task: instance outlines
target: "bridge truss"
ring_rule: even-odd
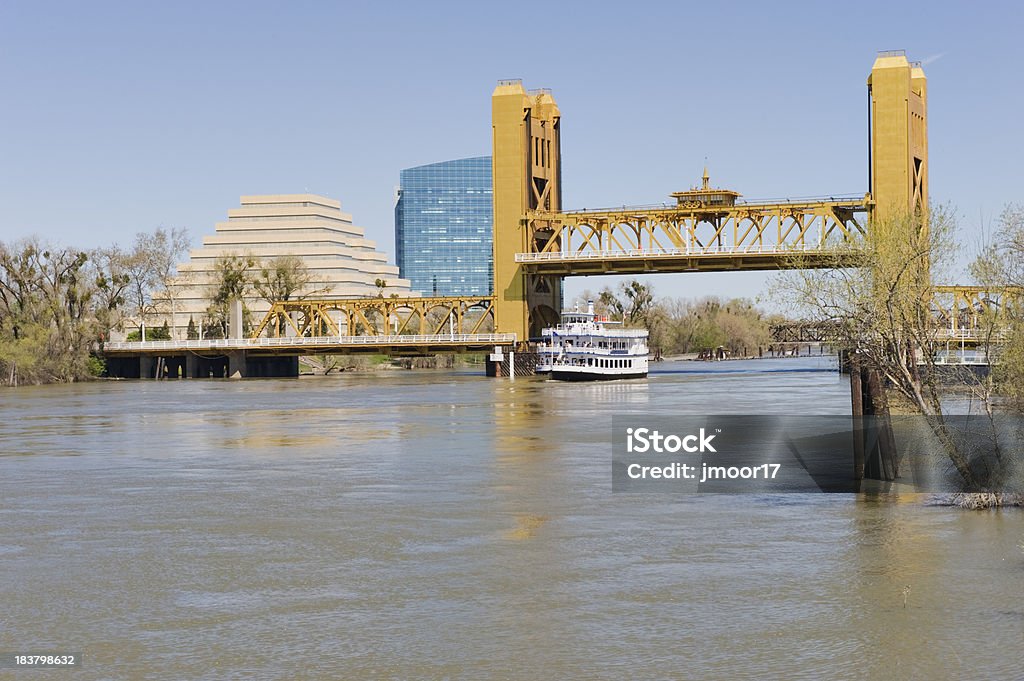
[[[860,241],[866,236],[866,214],[871,203],[867,196],[743,203],[727,206],[664,205],[649,207],[561,212],[529,211],[521,222],[530,251],[514,255],[527,273],[566,276],[574,275],[733,270],[760,270],[792,267],[796,257],[801,268],[836,267],[844,253],[853,266]]]
[[[428,336],[489,334],[497,328],[493,295],[473,297],[371,298],[276,301],[250,336],[255,339],[265,335],[272,338],[285,337]]]

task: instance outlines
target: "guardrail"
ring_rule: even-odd
[[[565,261],[572,260],[598,260],[620,258],[682,257],[689,256],[729,256],[736,255],[841,253],[843,250],[815,244],[792,245],[769,244],[763,245],[706,247],[663,249],[633,249],[568,252],[516,253],[515,262]]]
[[[172,340],[137,342],[114,342],[105,344],[104,350],[118,352],[166,350],[170,351],[185,350],[243,350],[316,346],[351,347],[382,345],[406,346],[415,345],[465,345],[474,344],[506,345],[516,343],[517,335],[513,334],[449,334],[427,335],[390,335],[287,337],[244,339],[223,339],[178,341]]]

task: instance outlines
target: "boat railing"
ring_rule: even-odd
[[[541,345],[537,347],[538,352],[545,354],[554,354],[557,350],[558,354],[567,353],[578,355],[603,356],[614,356],[641,357],[650,355],[649,350],[646,346],[639,353],[637,348],[619,349],[595,347],[591,346],[565,346]]]
[[[553,332],[578,335],[604,335],[609,337],[624,338],[636,338],[649,336],[649,332],[645,329],[629,329],[625,328],[611,329],[604,329],[596,325],[560,325],[553,327],[546,328],[542,330],[542,335],[549,335]],[[621,324],[621,322],[616,322],[616,324]]]

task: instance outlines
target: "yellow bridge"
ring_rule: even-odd
[[[561,147],[561,115],[550,90],[525,90],[519,80],[500,81],[492,95],[494,296],[482,297],[374,298],[276,302],[248,339],[215,341],[137,343],[107,344],[108,355],[245,351],[255,357],[369,351],[403,354],[420,352],[479,350],[495,346],[522,346],[560,318],[562,277],[577,275],[746,270],[856,266],[860,249],[871,236],[871,227],[891,216],[928,206],[927,82],[920,64],[909,62],[902,52],[882,52],[876,59],[867,82],[869,97],[869,186],[866,195],[745,202],[736,190],[712,187],[706,169],[700,186],[671,194],[674,204],[565,212],[562,208]],[[936,332],[959,338],[976,332],[978,318],[998,296],[974,287],[936,287],[935,294]]]
[[[496,326],[494,316],[495,300],[493,296],[480,297],[452,297],[325,299],[275,302],[251,336],[256,339],[265,334],[272,338],[333,337],[421,336],[426,337],[494,335]]]
[[[558,276],[666,272],[784,269],[793,266],[795,256],[803,267],[836,267],[838,254],[848,254],[848,265],[855,265],[855,246],[864,236],[869,197],[827,198],[811,200],[738,203],[726,206],[694,205],[659,206],[568,212],[529,211],[523,221],[530,251],[514,255],[526,273]]]

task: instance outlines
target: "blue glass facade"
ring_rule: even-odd
[[[410,280],[412,289],[427,295],[490,295],[493,288],[493,258],[492,245],[493,203],[491,156],[453,160],[401,170],[399,196],[395,211],[396,258],[401,277]]]

